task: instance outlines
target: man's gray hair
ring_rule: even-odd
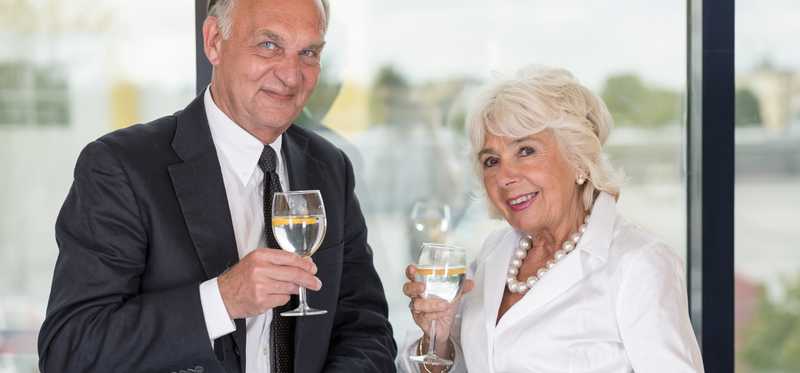
[[[209,0],[207,16],[215,16],[218,20],[219,26],[224,39],[228,39],[231,35],[232,25],[231,13],[235,0]],[[325,18],[323,27],[323,31],[327,31],[330,15],[329,0],[320,0],[322,4]]]

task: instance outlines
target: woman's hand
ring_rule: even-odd
[[[436,320],[436,330],[437,350],[440,346],[446,346],[458,305],[463,295],[474,289],[474,282],[468,279],[464,282],[461,293],[456,297],[452,303],[442,299],[436,298],[426,299],[422,297],[425,289],[425,284],[415,280],[417,268],[413,265],[409,265],[406,269],[406,275],[409,281],[404,284],[403,289],[404,294],[411,299],[410,306],[412,316],[415,322],[423,331],[427,338],[430,334],[431,321]]]

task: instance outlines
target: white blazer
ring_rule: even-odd
[[[626,372],[704,372],[703,363],[688,315],[688,306],[683,263],[672,250],[650,233],[618,216],[614,197],[602,192],[595,202],[586,231],[575,250],[560,261],[496,323],[499,306],[503,295],[508,264],[521,236],[510,227],[495,232],[488,237],[471,268],[476,287],[464,297],[452,337],[456,348],[456,363],[450,371],[475,373],[568,372],[620,373]],[[418,366],[404,357],[414,352],[416,338],[409,338],[397,362],[403,372],[419,372]]]

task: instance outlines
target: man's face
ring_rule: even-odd
[[[212,92],[215,103],[240,126],[263,141],[271,141],[286,129],[301,111],[316,85],[320,71],[320,56],[324,43],[324,13],[319,0],[236,0],[231,14],[232,28],[229,39],[223,39],[220,29],[217,39],[212,36],[206,47],[207,54],[214,67],[214,75],[212,81]]]

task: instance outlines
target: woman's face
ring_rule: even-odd
[[[554,233],[572,222],[568,220],[581,210],[580,198],[576,190],[575,180],[577,173],[562,154],[556,139],[550,130],[546,130],[527,137],[516,139],[495,136],[487,133],[484,145],[478,156],[482,168],[484,186],[490,200],[512,227],[529,234],[535,234],[543,229],[548,229]]]

